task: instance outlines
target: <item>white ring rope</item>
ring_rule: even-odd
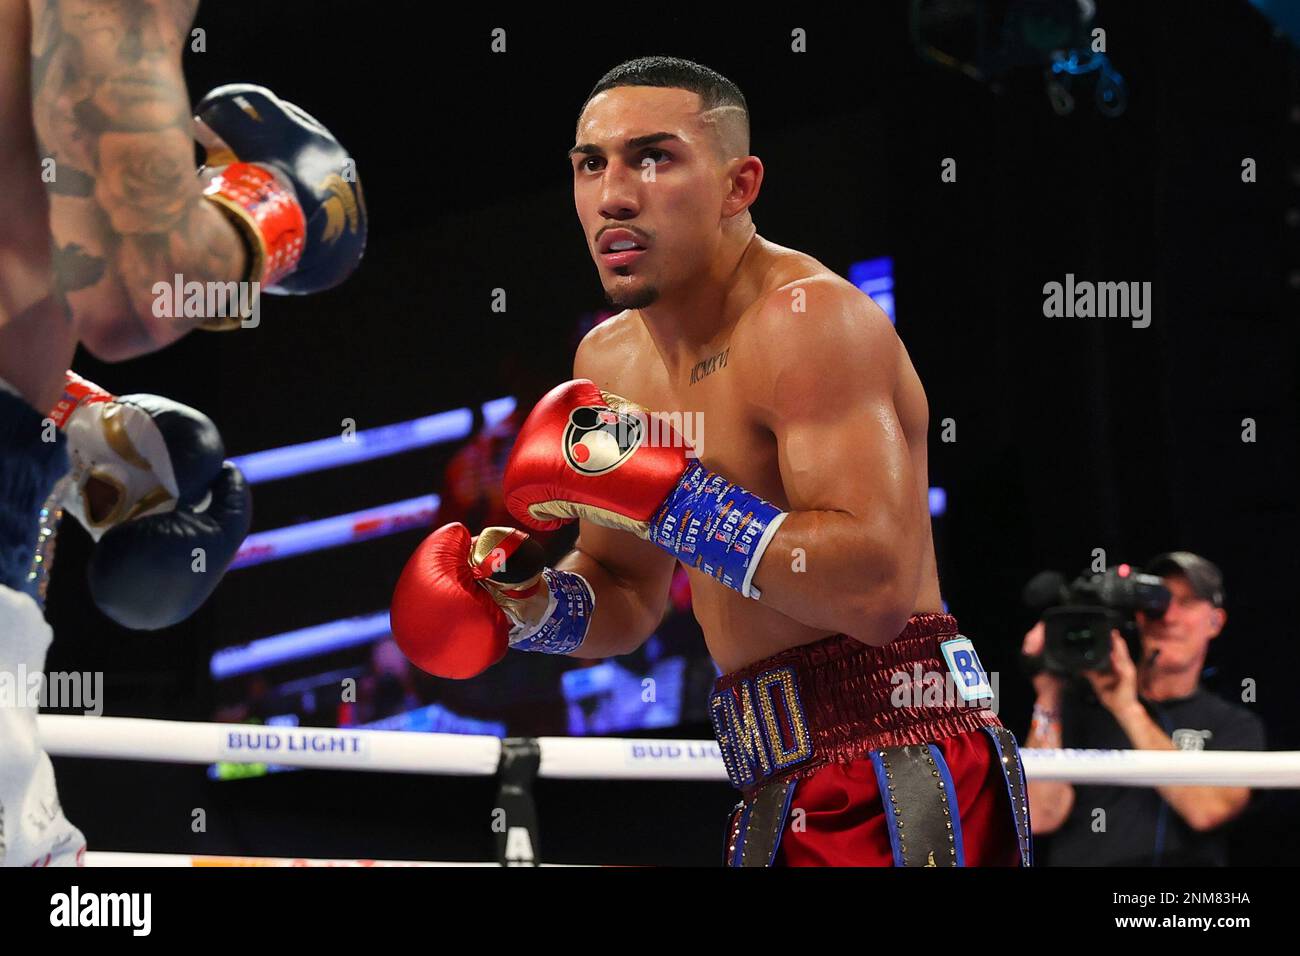
[[[136,760],[181,763],[265,763],[304,768],[474,776],[496,775],[502,742],[494,736],[154,720],[150,719],[41,715],[38,720],[43,747],[53,756]],[[1270,752],[1107,750],[1025,750],[1021,751],[1027,777],[1032,779],[1136,786],[1189,785],[1300,788],[1300,751]],[[640,739],[537,737],[541,755],[539,776],[548,778],[709,781],[727,780],[717,743],[711,740],[644,740]]]
[[[42,743],[47,752],[56,756],[108,758],[179,763],[269,763],[291,767],[476,776],[492,776],[498,771],[500,740],[492,736],[420,733],[351,729],[307,728],[280,726],[57,715],[40,715],[37,720]]]
[[[1047,749],[1021,750],[1026,776],[1031,780],[1054,780],[1082,784],[1110,784],[1126,786],[1167,786],[1190,785],[1277,789],[1300,788],[1300,751],[1190,751]]]

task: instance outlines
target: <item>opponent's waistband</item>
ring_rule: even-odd
[[[732,785],[747,793],[772,780],[805,775],[830,762],[855,760],[884,747],[931,742],[986,726],[1001,726],[989,705],[994,694],[971,641],[958,633],[956,618],[944,613],[914,614],[898,638],[884,647],[873,647],[841,634],[788,650],[718,678],[710,699],[710,716]]]
[[[44,425],[44,417],[16,394],[0,388],[0,585],[33,593],[42,577],[45,556],[38,553],[44,537],[41,512],[57,481],[69,468],[65,437],[60,431]]]

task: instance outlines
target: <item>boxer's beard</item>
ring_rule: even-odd
[[[659,289],[652,285],[611,291],[607,290],[605,295],[607,303],[613,308],[622,309],[638,309],[645,308],[653,304],[659,297]]]

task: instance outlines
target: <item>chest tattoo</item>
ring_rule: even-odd
[[[730,349],[728,348],[694,365],[691,369],[689,385],[692,385],[719,370],[726,367]]]

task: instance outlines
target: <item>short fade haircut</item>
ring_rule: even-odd
[[[625,61],[608,71],[595,85],[580,109],[579,116],[597,95],[612,88],[631,86],[646,86],[687,90],[700,96],[700,115],[717,111],[716,117],[709,117],[704,120],[714,128],[717,140],[724,154],[747,155],[749,151],[750,128],[748,107],[743,93],[733,82],[717,72],[701,64],[680,58],[663,56],[648,56]]]

